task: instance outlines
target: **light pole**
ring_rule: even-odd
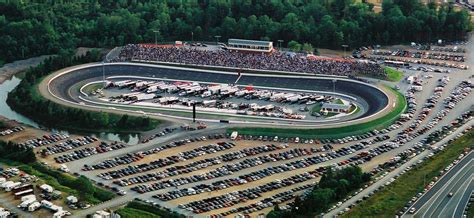
[[[102,63],[102,71],[103,77],[104,87],[104,89],[106,85],[105,74],[105,64],[103,60]]]
[[[216,39],[216,45],[218,45],[219,39],[220,38],[222,37],[219,35],[217,35],[213,37],[217,38]]]
[[[337,81],[338,80],[334,79],[332,80],[333,84],[333,93],[335,93],[335,85]]]
[[[155,45],[157,45],[157,34],[161,31],[157,30],[153,30],[155,37]]]
[[[346,44],[343,45],[341,45],[344,49],[344,57],[346,57],[346,48],[350,47]]]
[[[192,38],[192,43],[194,43],[194,34],[195,33],[191,32]]]
[[[279,50],[281,50],[281,46],[284,41],[285,40],[278,39],[280,40],[277,40],[279,44]]]

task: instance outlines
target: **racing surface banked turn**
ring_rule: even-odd
[[[183,68],[179,68],[154,65],[123,63],[114,63],[112,64],[98,65],[79,68],[65,73],[59,74],[49,81],[49,88],[51,93],[58,97],[69,101],[78,103],[80,101],[76,95],[76,91],[71,90],[71,87],[78,83],[98,81],[102,80],[103,72],[105,72],[106,77],[117,76],[132,76],[147,77],[157,79],[164,78],[162,79],[193,81],[209,83],[233,84],[238,79],[238,74],[233,72],[221,72]],[[361,119],[373,115],[387,107],[389,100],[387,95],[380,89],[372,85],[354,80],[343,78],[299,76],[282,76],[259,74],[243,74],[238,81],[238,85],[251,85],[257,87],[262,87],[303,90],[323,92],[328,92],[332,93],[334,88],[336,93],[344,94],[356,98],[358,102],[363,102],[366,108],[364,113],[354,119]]]

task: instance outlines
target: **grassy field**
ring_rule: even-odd
[[[390,125],[405,111],[406,107],[406,101],[404,96],[400,93],[393,89],[389,89],[397,96],[397,100],[395,108],[389,113],[382,117],[381,118],[364,123],[357,124],[341,127],[336,128],[314,129],[295,129],[273,128],[231,128],[226,132],[230,133],[233,131],[237,131],[241,134],[259,135],[263,135],[272,136],[277,135],[283,137],[292,137],[299,136],[297,137],[316,138],[338,138],[353,135],[361,134],[374,129],[379,129],[384,128]]]
[[[134,218],[138,217],[143,218],[160,218],[160,216],[154,214],[149,212],[132,208],[130,208],[124,207],[126,208],[122,208],[116,211],[121,217],[122,218]]]
[[[359,204],[343,215],[343,217],[351,218],[356,217],[394,217],[397,212],[404,207],[404,206],[416,193],[421,192],[429,181],[436,176],[439,176],[439,172],[457,158],[463,151],[467,147],[474,148],[474,130],[471,130],[468,134],[451,143],[445,150],[437,154],[427,161],[424,162],[401,176],[383,190],[375,194],[365,201]]]
[[[469,208],[467,215],[468,218],[474,218],[474,206],[472,203],[471,206]]]
[[[311,112],[318,112],[319,113],[322,107],[322,104],[318,103],[316,105],[312,107]]]
[[[389,67],[385,67],[384,70],[386,71],[387,75],[387,80],[389,81],[396,82],[400,81],[403,77],[403,72],[399,71]]]
[[[135,200],[130,202],[124,207],[115,211],[118,213],[123,217],[121,218],[133,218],[138,217],[143,218],[141,217],[150,218],[158,218],[162,217],[167,218],[185,218],[185,216],[159,207],[144,203],[140,201]]]
[[[339,98],[337,99],[332,103],[337,104],[341,104],[341,105],[345,103],[340,99]]]
[[[88,94],[90,94],[94,91],[96,91],[96,90],[104,87],[104,84],[102,83],[95,83],[97,84],[92,84],[85,87],[84,87],[83,91]],[[77,91],[80,91],[80,87],[82,87],[82,85],[78,87],[79,90]]]

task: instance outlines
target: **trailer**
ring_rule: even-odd
[[[21,203],[16,207],[20,208],[24,208],[29,207],[27,206],[33,203],[33,202],[37,202],[36,199],[30,199],[26,200]]]
[[[163,98],[159,98],[158,101],[161,104],[168,104],[173,103],[178,101],[180,100],[176,97],[161,97]]]
[[[205,100],[207,101],[203,101],[203,105],[207,107],[207,106],[211,106],[216,104],[218,102],[215,100]]]
[[[22,196],[20,200],[22,201],[22,202],[27,200],[30,199],[36,199],[36,196],[33,194],[29,194],[31,195]]]
[[[44,184],[40,186],[40,189],[44,191],[44,192],[51,193],[54,191],[53,187],[49,186],[51,185]]]
[[[28,189],[32,189],[33,187],[33,185],[29,184],[23,184],[23,185],[16,187],[12,190],[15,193],[23,191]]]
[[[231,134],[230,138],[231,140],[235,140],[238,136],[238,132],[237,131],[233,131]]]
[[[126,83],[131,82],[131,80],[125,80],[121,81],[113,82],[113,86],[118,87],[124,86]]]
[[[21,191],[14,194],[15,198],[15,199],[19,199],[23,197],[22,196],[28,195],[28,196],[34,193],[34,190],[32,189],[26,189],[28,190]]]
[[[146,91],[146,93],[153,93],[158,91],[159,89],[160,91],[159,86],[160,85],[155,85],[148,87]]]
[[[16,187],[20,186],[21,184],[21,182],[15,182],[10,184],[6,186],[5,187],[5,191],[9,192],[11,191]]]
[[[6,187],[14,183],[13,181],[7,181],[3,183],[0,185],[0,187],[4,189]]]
[[[133,96],[132,99],[136,101],[139,101],[148,100],[152,99],[156,97],[156,95],[152,93],[153,94],[149,94],[141,93],[141,94]]]
[[[29,212],[33,212],[37,210],[37,209],[41,207],[41,203],[40,203],[37,201],[34,202],[29,205],[28,206],[28,210]]]

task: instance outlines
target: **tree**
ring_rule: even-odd
[[[313,53],[314,49],[311,44],[307,43],[304,43],[301,48],[302,51],[309,53]]]
[[[90,196],[94,194],[95,190],[95,188],[88,178],[84,176],[81,176],[74,180],[74,186],[75,186],[77,190],[81,190],[79,193],[80,196],[83,200],[86,196]]]
[[[293,40],[288,43],[288,48],[291,48],[289,49],[295,52],[297,52],[301,51],[301,44]]]

